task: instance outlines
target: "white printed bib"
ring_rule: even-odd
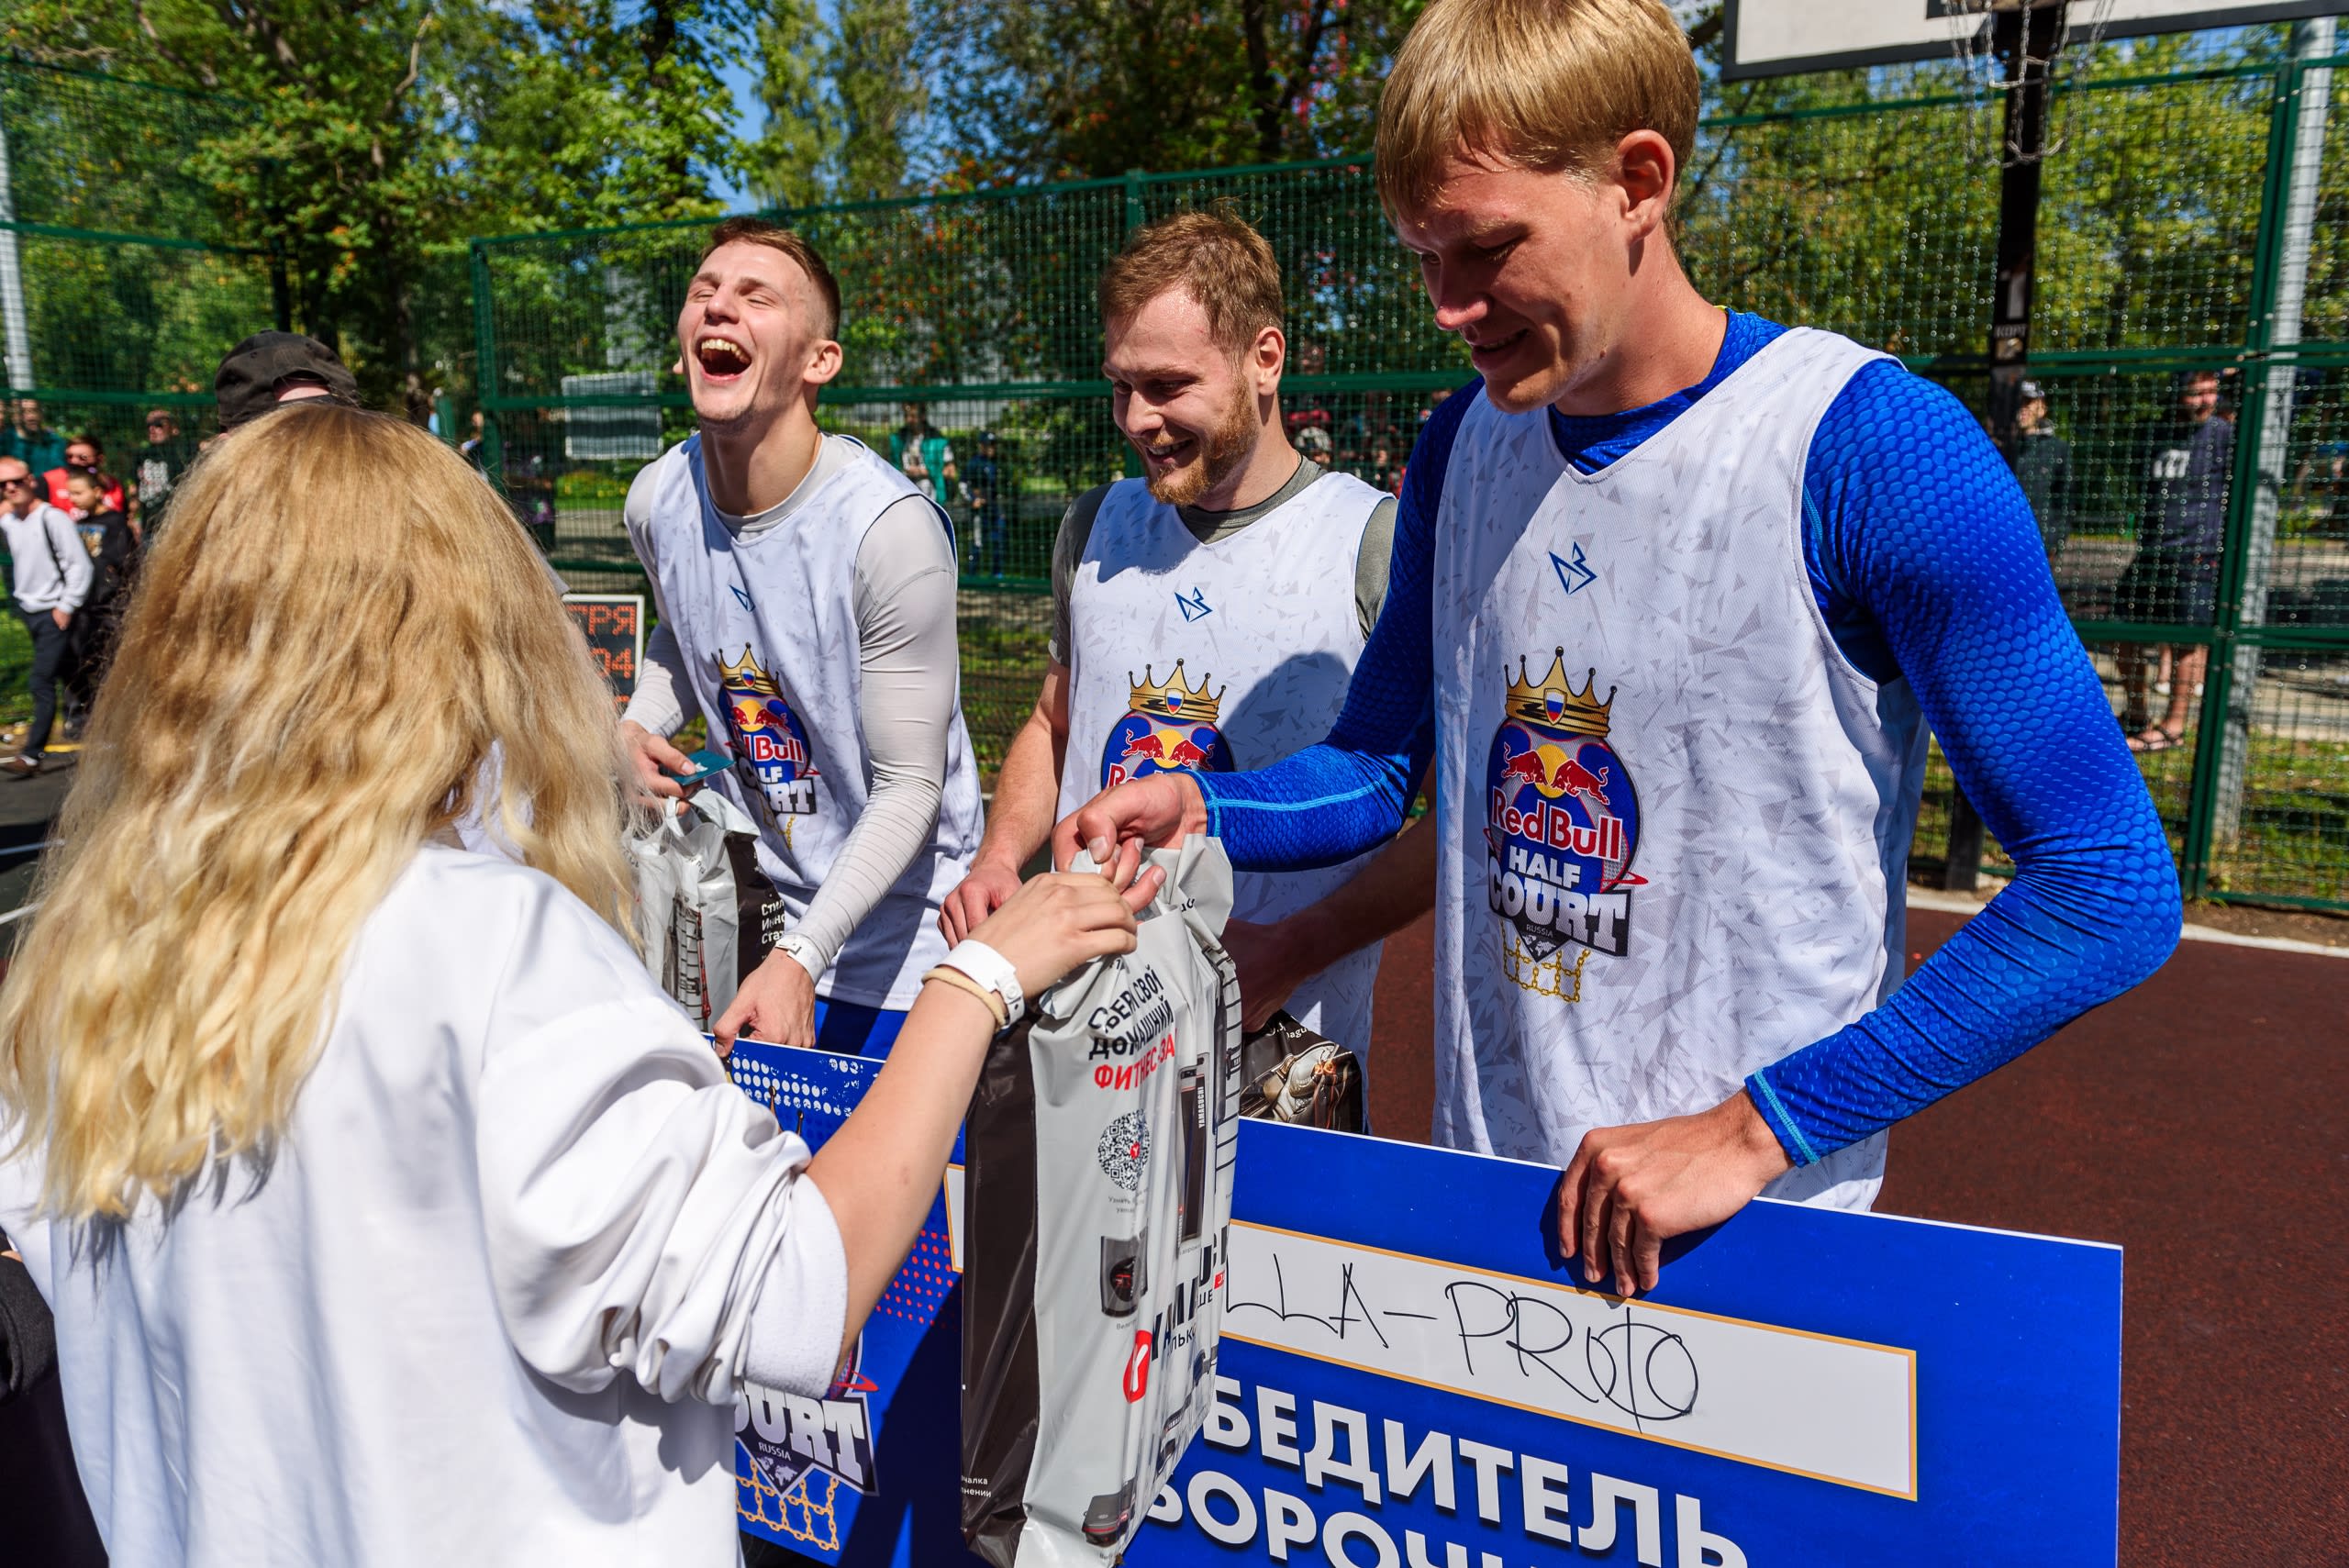
[[[1355,596],[1356,565],[1364,528],[1385,494],[1351,476],[1330,473],[1234,535],[1204,544],[1138,479],[1115,484],[1101,503],[1071,591],[1069,737],[1059,805],[1063,816],[1108,785],[1154,772],[1255,769],[1323,740],[1338,716],[1364,642]],[[1286,1006],[1302,1024],[1360,1051],[1367,1051],[1378,946],[1353,952],[1299,986]],[[1236,874],[1233,919],[1269,923],[1323,898],[1358,871],[1364,858],[1303,873]]]
[[[1772,342],[1670,424],[1597,474],[1578,473],[1556,450],[1546,410],[1504,416],[1480,394],[1458,431],[1435,524],[1433,618],[1442,844],[1437,961],[1438,1142],[1563,1164],[1589,1129],[1704,1110],[1737,1091],[1746,1074],[1843,1027],[1877,1006],[1901,981],[1902,882],[1924,763],[1925,731],[1905,681],[1879,686],[1844,661],[1815,606],[1804,562],[1801,484],[1816,424],[1853,373],[1879,356],[1831,334],[1795,329]],[[1885,1140],[1878,1136],[1781,1178],[1772,1195],[1865,1207],[1880,1181]]]
[[[735,765],[716,782],[761,825],[757,859],[795,925],[828,875],[869,795],[871,778],[862,724],[860,645],[853,607],[854,561],[866,531],[887,507],[918,492],[904,475],[854,441],[855,453],[780,525],[746,539],[735,539],[708,504],[696,435],[662,457],[649,532],[662,595],[713,741],[730,753]],[[981,809],[976,770],[958,703],[951,723],[941,816],[930,842],[843,946],[817,993],[840,1002],[900,1008],[910,1005],[921,973],[944,954],[935,920],[939,903],[963,877],[980,837]]]

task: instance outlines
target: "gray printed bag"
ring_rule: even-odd
[[[1141,918],[1136,951],[1089,964],[1054,988],[992,1045],[965,1129],[967,1228],[964,1253],[963,1532],[974,1551],[1001,1568],[1088,1568],[1117,1562],[1211,1405],[1238,1117],[1241,1006],[1235,976],[1219,940],[1231,903],[1231,869],[1219,842],[1197,838],[1150,857],[1170,878]]]
[[[755,877],[749,851],[755,842],[756,827],[738,806],[718,791],[704,790],[665,813],[658,827],[629,841],[637,895],[636,919],[649,968],[665,989],[705,1030],[731,1003],[741,978],[762,955],[756,914],[750,917],[751,957],[744,963],[744,876]]]

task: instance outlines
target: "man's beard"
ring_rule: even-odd
[[[1198,436],[1198,454],[1191,463],[1163,477],[1146,481],[1152,496],[1160,502],[1178,506],[1193,505],[1204,494],[1220,484],[1250,458],[1257,438],[1258,422],[1254,394],[1243,384],[1236,389],[1233,401],[1217,426]]]

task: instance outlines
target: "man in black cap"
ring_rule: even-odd
[[[2006,455],[2036,519],[2050,564],[2054,564],[2072,528],[2073,480],[2069,442],[2056,434],[2049,417],[2046,395],[2041,383],[2027,379],[2021,383],[2015,440]]]
[[[214,383],[221,428],[227,432],[285,402],[325,396],[350,406],[358,406],[356,381],[330,347],[313,338],[287,332],[267,331],[253,335],[237,345],[222,361]]]

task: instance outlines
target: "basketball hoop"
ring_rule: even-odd
[[[2066,139],[2051,130],[2042,149],[2032,154],[2006,138],[2003,95],[2013,88],[1990,43],[1990,27],[1965,28],[1962,19],[2052,6],[2062,11],[2053,54],[2045,60],[2027,58],[2018,78],[2029,77],[2032,66],[2044,71],[2052,106],[2064,88],[2090,63],[2110,23],[2115,0],[1931,0],[1935,13],[1962,22],[1951,33],[1953,56],[1961,75],[1961,91],[1969,100],[1964,118],[1967,161],[1980,161],[1985,135],[1976,128],[1985,111],[1995,102],[2000,108],[1998,161],[2001,169],[2045,158],[2063,150]]]

